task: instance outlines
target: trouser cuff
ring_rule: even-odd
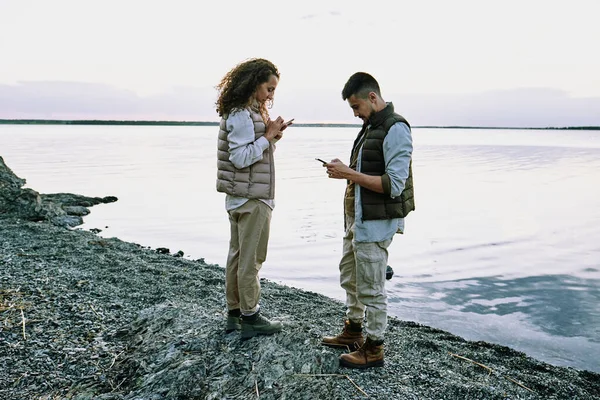
[[[234,309],[228,310],[228,316],[236,317],[240,317],[241,315],[241,311],[238,307],[238,309]]]

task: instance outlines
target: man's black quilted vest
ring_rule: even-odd
[[[392,125],[398,122],[404,123],[410,128],[409,123],[400,115],[394,112],[393,103],[388,103],[384,109],[374,114],[368,121],[369,127],[366,133],[366,138],[363,146],[361,162],[361,172],[368,175],[380,176],[385,174],[385,162],[383,152],[383,142]],[[409,168],[409,175],[405,183],[405,187],[400,196],[392,199],[388,194],[378,193],[360,186],[361,193],[362,220],[373,220],[403,218],[415,208],[412,173],[412,159]],[[354,142],[353,153],[359,150],[356,146],[359,142],[362,131],[367,128],[365,125]]]

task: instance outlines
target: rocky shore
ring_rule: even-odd
[[[23,187],[25,181],[15,176],[0,158],[0,399],[344,399],[600,399],[600,374],[550,365],[509,348],[484,342],[472,342],[435,328],[390,318],[386,344],[386,367],[363,371],[339,368],[338,357],[343,351],[319,346],[321,336],[339,331],[344,317],[344,305],[332,298],[263,280],[263,310],[266,316],[284,321],[284,330],[280,334],[241,341],[238,333],[224,334],[224,271],[220,266],[207,264],[202,259],[193,261],[114,238],[99,238],[95,233],[75,228],[95,203],[116,201],[115,197],[97,198],[65,194],[44,195]]]

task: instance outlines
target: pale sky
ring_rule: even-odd
[[[279,67],[281,76],[273,111],[301,122],[357,122],[339,94],[347,78],[356,71],[370,72],[379,81],[385,101],[393,101],[397,110],[415,125],[479,124],[513,126],[600,125],[600,53],[598,49],[600,4],[599,0],[405,1],[304,0],[291,3],[283,1],[101,0],[0,0],[0,118],[89,118],[218,120],[213,105],[216,92],[214,88],[224,73],[239,62],[251,57],[267,57]]]

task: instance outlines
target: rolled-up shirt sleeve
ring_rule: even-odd
[[[392,198],[398,197],[402,192],[409,174],[409,170],[413,148],[412,138],[410,129],[405,123],[397,122],[391,127],[386,136],[383,145],[383,149],[386,173],[382,177],[382,183],[384,194],[388,195]]]
[[[269,141],[263,136],[255,140],[254,124],[251,118],[248,110],[236,111],[229,115],[226,122],[226,128],[228,133],[229,153],[229,159],[236,168],[240,169],[248,167],[253,164],[262,159],[264,151],[269,148]]]

